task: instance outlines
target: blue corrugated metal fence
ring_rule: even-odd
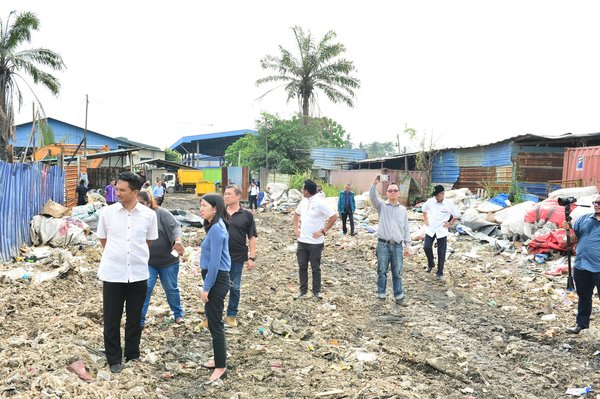
[[[30,230],[30,223],[33,216],[38,214],[46,202],[50,199],[60,204],[64,204],[64,171],[58,166],[49,167],[39,163],[7,163],[0,161],[0,261],[7,261],[13,256],[18,254],[19,247],[24,244],[31,245]]]

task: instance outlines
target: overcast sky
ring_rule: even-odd
[[[436,138],[437,147],[464,146],[497,141],[511,136],[528,133],[549,134],[600,132],[600,3],[593,1],[373,1],[214,1],[174,1],[166,2],[128,1],[76,2],[37,0],[1,0],[0,16],[4,22],[11,10],[36,12],[41,21],[40,31],[34,34],[32,46],[48,47],[62,55],[69,69],[58,75],[63,85],[58,99],[35,87],[48,116],[82,126],[85,120],[85,94],[89,95],[88,129],[112,136],[120,136],[162,147],[173,145],[182,136],[255,127],[254,122],[263,110],[286,118],[299,111],[297,102],[286,103],[286,94],[279,90],[257,100],[269,87],[256,87],[254,81],[270,73],[260,69],[259,59],[268,54],[278,55],[278,45],[293,49],[291,26],[298,24],[318,37],[333,29],[347,48],[346,57],[354,61],[361,84],[354,108],[332,103],[320,95],[320,114],[336,120],[351,134],[352,142],[393,141],[406,125]],[[31,98],[25,85],[21,85],[26,99],[17,123],[31,120]]]

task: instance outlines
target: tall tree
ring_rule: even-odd
[[[347,50],[343,44],[331,42],[337,37],[335,31],[329,31],[319,42],[315,41],[310,32],[306,33],[298,26],[291,27],[297,43],[297,55],[279,45],[280,55],[276,56],[267,55],[261,61],[262,69],[273,70],[276,74],[264,77],[256,81],[257,87],[266,83],[280,83],[282,84],[266,92],[263,96],[280,87],[285,87],[288,96],[287,101],[297,99],[303,115],[308,117],[316,101],[316,90],[321,90],[334,103],[342,102],[353,108],[354,90],[360,88],[360,81],[350,74],[355,71],[353,62],[344,58],[338,58]]]
[[[29,49],[20,49],[21,44],[31,42],[31,32],[39,30],[40,21],[34,13],[28,12],[23,12],[17,15],[11,23],[11,18],[16,14],[13,10],[5,21],[0,20],[0,160],[8,160],[7,147],[9,139],[14,138],[14,107],[16,98],[19,109],[23,102],[23,96],[15,79],[19,78],[24,79],[24,75],[30,77],[35,84],[40,84],[48,89],[56,96],[59,92],[60,84],[57,78],[42,70],[37,66],[44,66],[56,71],[63,71],[65,65],[60,55],[48,49],[43,48]]]
[[[247,165],[254,169],[266,166],[268,161],[269,169],[275,169],[282,173],[291,174],[309,170],[312,165],[310,153],[312,134],[308,133],[309,128],[297,117],[290,120],[285,120],[267,113],[263,113],[257,123],[258,135],[248,135],[238,140],[227,148],[225,155],[225,161],[230,165]]]
[[[374,158],[387,157],[395,154],[395,150],[393,142],[380,142],[374,141],[376,142],[366,143],[367,144],[360,143],[359,146],[360,149],[364,149],[367,153],[368,158]]]

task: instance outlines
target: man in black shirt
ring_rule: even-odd
[[[87,203],[87,195],[88,189],[85,184],[87,182],[83,179],[79,181],[79,185],[76,189],[77,197],[77,206],[86,205]]]
[[[250,211],[241,207],[240,202],[242,192],[240,188],[234,185],[230,185],[226,187],[224,194],[224,201],[227,208],[228,220],[229,248],[231,259],[231,265],[230,276],[232,283],[229,294],[229,300],[225,322],[231,327],[237,326],[236,320],[240,295],[241,280],[243,265],[247,261],[247,270],[253,270],[255,266],[257,233],[253,215]]]

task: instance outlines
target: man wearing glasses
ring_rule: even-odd
[[[426,201],[422,208],[424,223],[426,227],[425,231],[424,250],[428,260],[427,273],[431,272],[435,265],[433,253],[433,242],[437,239],[437,244],[438,266],[436,274],[436,279],[443,280],[443,273],[446,256],[448,228],[456,222],[461,215],[452,201],[445,199],[445,193],[443,185],[436,185],[431,197]]]
[[[572,227],[570,238],[571,243],[577,243],[577,254],[574,261],[574,277],[578,299],[578,310],[576,318],[576,326],[567,329],[567,333],[577,334],[583,329],[589,328],[589,324],[592,307],[593,290],[595,286],[600,296],[600,195],[598,195],[592,203],[595,212],[583,215],[577,219]],[[563,228],[571,228],[569,223],[565,222]]]
[[[383,201],[378,198],[376,191],[376,187],[380,180],[379,174],[370,188],[370,201],[377,211],[379,215],[378,242],[376,247],[377,265],[377,292],[379,300],[386,300],[387,273],[391,264],[392,273],[393,293],[397,304],[401,305],[405,295],[402,284],[403,256],[410,256],[410,245],[411,245],[407,211],[399,202],[399,188],[397,184],[391,182],[387,188],[387,201]]]

